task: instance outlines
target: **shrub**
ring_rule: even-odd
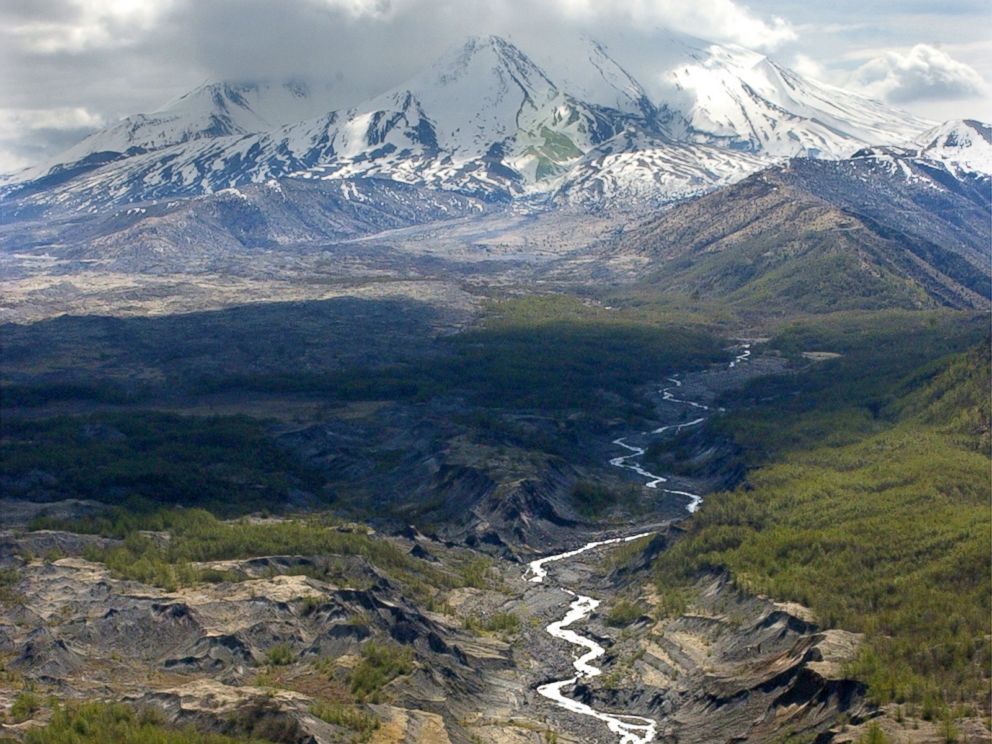
[[[369,698],[376,699],[382,688],[397,677],[411,673],[414,667],[413,656],[411,649],[388,643],[379,643],[370,640],[362,646],[361,658],[351,672],[350,679],[350,690],[360,701]]]
[[[95,702],[56,706],[47,725],[27,731],[24,740],[25,744],[105,744],[112,742],[123,744],[265,744],[255,738],[238,738],[209,733],[202,733],[190,728],[173,728],[161,724],[161,716],[150,712],[139,712],[127,705]]]
[[[28,691],[22,691],[16,697],[10,710],[10,717],[17,724],[32,718],[42,708],[42,702],[39,696],[32,692]]]
[[[291,647],[285,643],[279,643],[267,649],[266,658],[269,665],[274,666],[284,666],[292,663],[296,657]]]
[[[606,624],[615,627],[624,627],[629,625],[636,621],[645,614],[644,608],[638,603],[625,600],[619,600],[612,605],[605,618]]]
[[[315,702],[310,709],[311,714],[330,724],[352,730],[357,734],[355,741],[364,742],[369,740],[373,732],[379,728],[380,722],[376,717],[369,714],[357,706],[323,702]]]

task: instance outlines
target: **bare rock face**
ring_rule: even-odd
[[[806,607],[779,604],[739,593],[723,576],[698,586],[691,612],[657,624],[640,641],[646,674],[669,689],[666,700],[672,707],[669,725],[678,742],[768,741],[785,732],[814,737],[829,728],[841,712],[855,717],[865,711],[863,685],[844,676],[843,664],[854,659],[862,637],[839,630],[821,631]]]
[[[324,723],[305,714],[310,702],[306,695],[284,690],[272,690],[256,687],[227,685],[214,680],[200,679],[177,687],[148,692],[132,699],[140,705],[153,706],[163,711],[170,722],[181,725],[193,725],[203,730],[234,734],[257,729],[278,736],[278,740],[284,742],[299,742],[314,741],[314,728],[318,735],[328,728]]]
[[[366,641],[400,644],[411,650],[415,668],[387,694],[399,705],[382,707],[383,726],[408,732],[395,741],[417,741],[421,732],[437,732],[433,740],[445,741],[444,707],[449,693],[471,698],[486,688],[479,669],[507,667],[506,646],[467,636],[448,619],[419,610],[381,578],[367,589],[338,586],[303,575],[269,575],[265,578],[246,578],[281,568],[286,571],[321,559],[302,556],[275,556],[210,564],[210,568],[236,570],[245,580],[193,586],[171,591],[114,578],[104,566],[74,556],[49,562],[23,562],[18,569],[18,601],[0,611],[0,647],[10,656],[9,669],[65,699],[94,697],[126,700],[162,709],[169,721],[217,731],[246,734],[291,743],[338,741],[340,730],[308,712],[316,699],[339,698],[353,706],[340,672],[355,664]],[[264,676],[278,673],[275,683]],[[240,728],[231,721],[250,722]]]
[[[170,591],[116,578],[103,566],[77,557],[23,563],[18,570],[20,602],[0,612],[0,642],[15,672],[66,699],[115,699],[161,710],[169,723],[293,744],[329,744],[354,733],[319,717],[321,701],[339,701],[376,721],[375,741],[464,743],[478,741],[537,744],[552,731],[563,742],[615,743],[616,739],[599,721],[570,714],[537,694],[539,684],[572,675],[572,651],[543,631],[547,624],[561,618],[571,599],[562,586],[601,597],[607,602],[636,590],[645,612],[624,628],[607,625],[605,607],[585,621],[579,631],[605,648],[601,675],[572,686],[566,694],[600,710],[646,717],[658,722],[658,742],[775,741],[784,731],[818,741],[843,741],[835,727],[842,713],[856,725],[870,715],[861,685],[844,676],[844,665],[856,655],[861,637],[839,630],[821,630],[807,608],[743,594],[726,577],[716,576],[697,583],[685,612],[662,620],[648,575],[652,557],[666,549],[678,531],[660,531],[622,565],[603,571],[605,552],[561,562],[546,585],[526,581],[518,563],[493,561],[502,578],[498,589],[460,588],[446,592],[444,615],[426,611],[404,597],[374,566],[357,561],[351,568],[361,585],[349,587],[285,571],[312,570],[322,556],[267,556],[201,565],[240,578]],[[371,642],[409,649],[410,670],[387,683],[379,697],[358,704],[348,689],[349,672],[362,662],[362,648]],[[398,540],[407,553],[419,547],[437,567],[452,559],[447,547],[418,533]],[[508,633],[487,631],[489,620],[516,614],[520,624]]]

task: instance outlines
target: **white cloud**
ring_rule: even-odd
[[[871,96],[897,103],[967,98],[982,95],[987,89],[982,78],[974,68],[955,59],[941,49],[925,44],[918,44],[908,50],[888,50],[864,63],[853,73],[851,83]]]
[[[718,41],[730,41],[753,49],[772,49],[797,38],[796,30],[784,19],[776,16],[766,20],[756,16],[748,9],[732,0],[698,0],[688,3],[683,0],[617,0],[607,3],[596,0],[556,0],[556,4],[566,16],[596,23],[615,22],[634,28],[663,26]]]
[[[61,108],[14,110],[0,109],[0,131],[29,128],[37,129],[42,128],[61,129],[94,128],[105,124],[104,119],[99,115],[83,107],[67,107]]]
[[[38,143],[49,143],[56,149],[64,148],[77,141],[87,134],[107,124],[103,117],[83,107],[59,107],[43,109],[0,109],[0,173],[9,173],[32,164],[45,154],[45,148]]]
[[[19,38],[25,49],[42,54],[76,53],[95,48],[113,48],[129,44],[154,27],[160,18],[169,11],[172,4],[171,0],[83,0],[74,0],[68,4],[68,12],[61,17],[26,18],[9,30]]]
[[[791,64],[791,68],[801,75],[816,80],[826,80],[826,76],[825,67],[805,54],[799,53],[794,56]]]

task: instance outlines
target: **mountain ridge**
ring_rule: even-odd
[[[941,164],[916,157],[913,153],[868,152],[840,161],[795,159],[752,175],[738,183],[658,214],[618,238],[611,250],[615,260],[641,259],[640,281],[654,289],[701,298],[718,298],[742,309],[785,307],[811,312],[888,307],[914,309],[939,306],[988,309],[992,292],[989,250],[992,240],[988,219],[992,206],[988,177],[958,178]]]
[[[10,178],[0,190],[7,220],[57,211],[82,211],[158,199],[192,196],[288,176],[316,178],[382,178],[499,201],[569,194],[558,203],[602,206],[603,199],[636,197],[657,204],[694,195],[743,177],[786,156],[844,157],[867,145],[898,145],[932,125],[858,96],[809,81],[754,52],[673,35],[658,58],[665,58],[673,97],[651,92],[599,43],[585,38],[548,72],[532,57],[500,36],[473,37],[406,82],[353,107],[255,132],[279,98],[302,93],[287,86],[203,86],[153,117],[134,117],[86,139],[40,176],[37,167]],[[589,169],[608,165],[609,178],[590,178]],[[302,96],[308,107],[318,107],[312,97]],[[183,120],[182,106],[195,110]]]

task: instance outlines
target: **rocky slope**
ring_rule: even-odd
[[[286,743],[347,741],[357,735],[350,722],[328,714],[327,710],[361,711],[377,742],[541,742],[553,732],[561,742],[613,742],[616,738],[595,723],[562,712],[534,692],[536,684],[567,669],[567,650],[539,629],[561,614],[569,599],[556,585],[558,579],[590,591],[628,591],[635,585],[642,554],[608,576],[597,578],[608,551],[553,569],[556,578],[544,587],[524,581],[520,565],[500,564],[498,590],[466,588],[448,592],[443,615],[416,607],[375,564],[332,556],[259,556],[248,560],[205,563],[202,568],[238,578],[171,591],[116,578],[103,565],[72,556],[29,560],[15,557],[47,536],[71,551],[99,541],[48,532],[26,540],[8,532],[0,535],[7,565],[17,571],[16,601],[0,609],[0,643],[8,681],[55,693],[63,700],[110,697],[161,710],[172,723],[232,734],[247,733]],[[860,687],[840,674],[840,665],[857,649],[857,638],[838,631],[820,632],[799,609],[741,595],[721,579],[700,585],[697,598],[684,614],[658,621],[643,617],[621,632],[596,614],[589,628],[609,650],[603,663],[608,682],[569,691],[596,706],[657,718],[666,739],[710,742],[715,732],[733,732],[752,741],[771,740],[785,728],[796,733],[824,732],[840,713],[858,714],[862,709]],[[410,664],[371,696],[355,695],[354,673],[375,645],[409,650]],[[413,533],[391,540],[439,566],[449,563],[451,550]],[[16,738],[35,723],[0,725],[0,731]],[[321,566],[331,561],[340,579],[320,578]],[[504,630],[485,630],[509,615],[517,620]],[[0,697],[8,705],[17,695],[8,688]],[[656,551],[665,539],[656,537],[645,550]]]
[[[959,177],[942,164],[908,152],[865,150],[844,161],[793,160],[784,166],[768,169],[735,185],[669,210],[618,237],[612,250],[613,260],[635,266],[641,280],[656,288],[699,297],[725,298],[741,306],[771,305],[812,311],[861,307],[948,305],[952,307],[987,307],[990,295],[989,247],[992,242],[988,218],[991,207],[988,178],[972,173]]]

